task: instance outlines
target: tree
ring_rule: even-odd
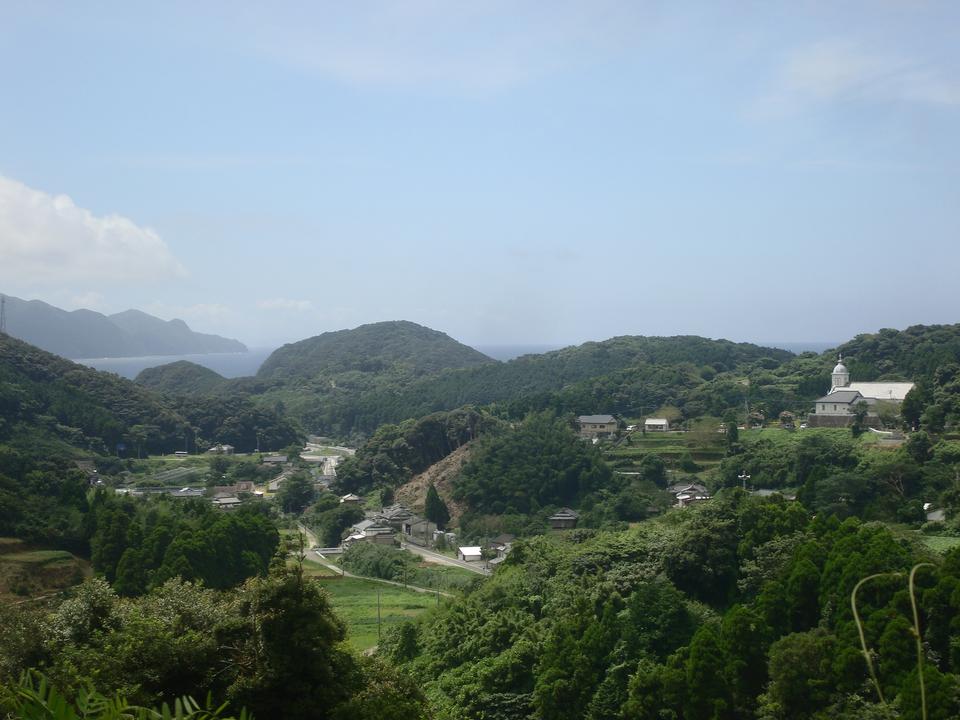
[[[433,482],[431,482],[428,488],[425,501],[424,512],[427,519],[435,524],[442,529],[450,519],[449,511],[446,505],[440,497]]]
[[[233,662],[244,669],[227,692],[231,699],[248,708],[258,717],[297,720],[330,717],[335,706],[348,699],[362,681],[356,661],[341,645],[346,633],[344,624],[333,612],[326,595],[317,584],[306,578],[300,563],[289,569],[282,563],[277,563],[269,577],[252,581],[246,586],[241,618],[252,631],[238,650]]]
[[[854,437],[859,437],[865,430],[865,421],[868,414],[869,408],[866,402],[861,400],[853,405],[853,413],[854,419],[851,425],[851,432]]]
[[[149,426],[139,424],[129,427],[128,436],[135,445],[137,449],[137,456],[139,460],[142,456],[141,451],[143,445],[147,440],[150,430]]]
[[[717,633],[711,625],[703,625],[692,638],[686,669],[687,692],[684,717],[693,720],[711,720],[728,716],[731,700],[729,693],[729,685],[724,677],[726,663]]]
[[[304,472],[296,472],[282,483],[277,497],[284,512],[291,513],[300,513],[314,500],[315,494],[313,484]]]

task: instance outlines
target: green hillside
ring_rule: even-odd
[[[206,394],[221,389],[224,385],[226,379],[214,371],[198,364],[187,361],[178,361],[142,370],[135,379],[136,383],[156,392],[168,394]]]
[[[335,382],[340,375],[354,380],[364,376],[387,376],[400,379],[422,376],[451,368],[469,367],[495,362],[483,354],[454,340],[445,334],[407,321],[392,321],[365,325],[354,329],[331,332],[283,346],[270,355],[258,372],[258,377],[294,381],[321,379]]]
[[[76,364],[9,336],[0,336],[0,441],[24,441],[33,445],[44,440],[70,445],[94,452],[113,452],[117,445],[126,441],[130,427],[149,426],[148,447],[156,451],[169,451],[182,445],[183,418],[164,405],[156,395],[128,380]]]
[[[930,376],[942,365],[960,362],[960,324],[949,325],[911,326],[904,330],[884,329],[872,334],[862,334],[838,347],[843,354],[853,379],[863,381],[900,378],[915,380]],[[836,358],[835,353],[828,353],[829,358]]]
[[[97,371],[51,354],[9,336],[0,336],[0,442],[30,448],[32,455],[40,445],[63,450],[67,445],[88,454],[136,454],[135,446],[144,454],[166,453],[184,449],[185,440],[190,451],[202,450],[218,442],[234,445],[241,453],[257,447],[258,434],[263,447],[277,449],[298,441],[300,430],[275,408],[256,405],[243,393],[229,392],[221,396],[165,397],[117,375]]]
[[[450,370],[400,386],[387,383],[365,389],[359,396],[329,393],[324,403],[301,402],[302,418],[307,427],[337,434],[370,433],[382,424],[456,408],[467,404],[484,405],[495,403],[510,405],[513,416],[548,407],[563,412],[607,412],[636,413],[644,406],[649,411],[666,402],[678,400],[679,392],[702,385],[720,373],[731,373],[752,365],[777,367],[795,356],[787,351],[748,344],[690,336],[662,337],[623,336],[600,342],[592,342],[539,355],[527,355],[505,363],[488,363],[475,367]]]

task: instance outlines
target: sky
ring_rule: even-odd
[[[916,0],[851,2],[434,1],[89,3],[0,0],[0,293],[111,313],[133,307],[262,347],[369,322],[406,318],[471,344],[568,344],[620,335],[694,334],[757,342],[840,341],[882,328],[959,321],[957,270],[960,264],[960,3]]]

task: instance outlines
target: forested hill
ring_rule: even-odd
[[[853,379],[861,381],[868,381],[880,378],[893,380],[901,379],[917,381],[932,376],[939,366],[960,363],[960,324],[946,325],[923,325],[911,326],[904,330],[884,329],[872,334],[861,334],[839,347]]]
[[[178,361],[142,370],[135,378],[135,382],[156,392],[173,395],[186,395],[207,394],[222,389],[227,381],[224,377],[210,369],[189,361]]]
[[[132,447],[136,444],[145,452],[158,453],[182,449],[186,440],[190,451],[203,450],[217,442],[232,444],[240,451],[248,451],[256,447],[258,431],[264,447],[281,448],[299,440],[299,429],[273,409],[255,406],[247,397],[238,394],[220,398],[205,397],[168,399],[117,375],[97,371],[62,358],[7,335],[0,335],[0,442],[29,447],[33,455],[42,444],[74,446],[85,453],[116,453],[120,444]]]
[[[43,349],[68,358],[121,357],[201,353],[246,352],[247,348],[239,341],[193,331],[181,320],[166,321],[134,309],[108,316],[86,309],[69,312],[37,300],[26,301],[6,295],[6,311],[7,331],[12,335]]]
[[[438,331],[406,321],[392,321],[364,325],[354,329],[329,332],[281,347],[269,356],[258,372],[258,379],[280,379],[294,382],[321,378],[336,383],[337,376],[355,374],[394,376],[398,379],[420,376],[451,368],[471,367],[495,362],[494,360]]]
[[[183,418],[165,406],[153,393],[119,376],[100,372],[64,359],[9,336],[0,334],[0,441],[37,443],[44,439],[62,442],[93,452],[109,452],[126,439],[130,427],[147,424],[155,429],[153,439],[157,447],[173,446],[174,438],[182,438]]]
[[[624,411],[623,403],[645,405],[650,410],[668,401],[679,401],[679,394],[720,374],[740,370],[756,364],[777,367],[795,357],[790,351],[692,336],[658,337],[622,336],[599,342],[591,342],[539,355],[527,355],[505,363],[492,363],[470,368],[451,370],[417,380],[405,387],[380,387],[364,393],[359,398],[331,397],[327,403],[311,408],[304,413],[305,424],[335,433],[372,432],[378,425],[472,404],[510,403],[518,406],[519,411],[548,407],[573,412]],[[614,396],[625,396],[618,402]]]

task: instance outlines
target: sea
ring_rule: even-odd
[[[114,358],[86,358],[73,361],[102,371],[114,373],[126,378],[132,379],[145,369],[182,360],[189,361],[210,369],[227,378],[232,378],[255,375],[259,368],[276,347],[270,347],[251,348],[247,353],[191,354],[163,356],[149,356]],[[510,345],[476,345],[475,349],[494,359],[505,362],[527,354],[539,354],[566,347],[562,345],[538,344],[514,344]],[[760,343],[768,346],[780,348],[796,353],[807,351],[822,352],[840,344],[835,342],[810,341],[801,342]]]
[[[126,378],[133,379],[144,369],[183,360],[189,361],[210,369],[227,378],[231,378],[255,375],[259,368],[276,347],[272,347],[250,348],[246,353],[189,354],[181,355],[110,358],[93,358],[77,359],[73,361],[102,371],[111,372]]]

